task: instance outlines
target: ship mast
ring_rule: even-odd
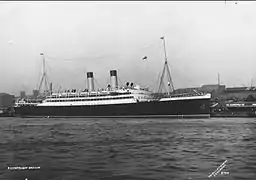
[[[38,87],[39,93],[42,87],[43,81],[45,85],[45,91],[48,92],[48,84],[46,71],[45,64],[45,58],[43,53],[40,53],[41,57],[42,55],[43,65],[43,73],[42,77],[40,81],[39,88]]]
[[[218,85],[220,85],[220,76],[218,72]]]
[[[160,81],[159,90],[158,88],[158,93],[161,93],[162,89],[164,85],[164,78],[165,72],[167,73],[167,77],[169,90],[168,94],[172,93],[170,92],[173,91],[174,91],[174,87],[171,76],[168,64],[166,50],[165,41],[164,37],[159,38],[162,40],[163,40],[164,53],[165,57],[164,67],[162,73]]]

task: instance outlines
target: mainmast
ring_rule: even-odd
[[[45,63],[45,58],[43,53],[40,53],[41,57],[42,55],[43,65],[43,73],[39,86],[38,91],[39,89],[39,94],[42,87],[43,81],[45,85],[45,91],[48,92],[49,91],[48,86],[47,76],[46,72]]]
[[[170,94],[172,90],[173,91],[174,91],[174,87],[171,76],[168,64],[166,50],[165,41],[164,37],[159,38],[162,40],[163,40],[164,51],[165,59],[164,66],[161,77],[160,81],[159,90],[158,88],[158,93],[160,93],[161,92],[164,85],[164,78],[165,72],[167,73],[168,87],[169,87],[168,90],[169,88],[168,94]]]
[[[218,85],[220,85],[220,76],[218,72]]]

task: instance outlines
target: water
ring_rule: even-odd
[[[25,118],[0,118],[0,180],[99,180],[154,180],[193,179],[197,180],[214,179],[247,179],[256,180],[256,118],[238,118],[186,119],[81,119]],[[226,159],[226,166],[214,177],[208,178]],[[10,169],[15,167],[26,168],[32,167],[38,169]]]

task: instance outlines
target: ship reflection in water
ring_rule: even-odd
[[[224,162],[226,162],[225,167],[218,173],[212,179],[256,179],[256,123],[255,119],[238,118],[226,119],[219,118],[203,119],[98,119],[89,119],[39,118],[35,119],[17,118],[1,118],[0,133],[0,139],[1,145],[0,152],[1,166],[0,180],[23,180],[27,178],[29,180],[85,180],[96,180],[100,179],[123,180],[137,180],[135,179],[156,180],[191,179],[202,180],[211,179],[207,177],[213,172]],[[12,170],[7,167],[39,167],[39,168],[30,170],[26,169]]]

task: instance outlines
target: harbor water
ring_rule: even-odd
[[[0,180],[106,180],[194,180],[217,179],[238,180],[245,179],[256,180],[256,118],[222,118],[200,119],[148,119],[144,118],[134,119],[120,119],[52,118],[7,118],[1,117],[0,122]]]

